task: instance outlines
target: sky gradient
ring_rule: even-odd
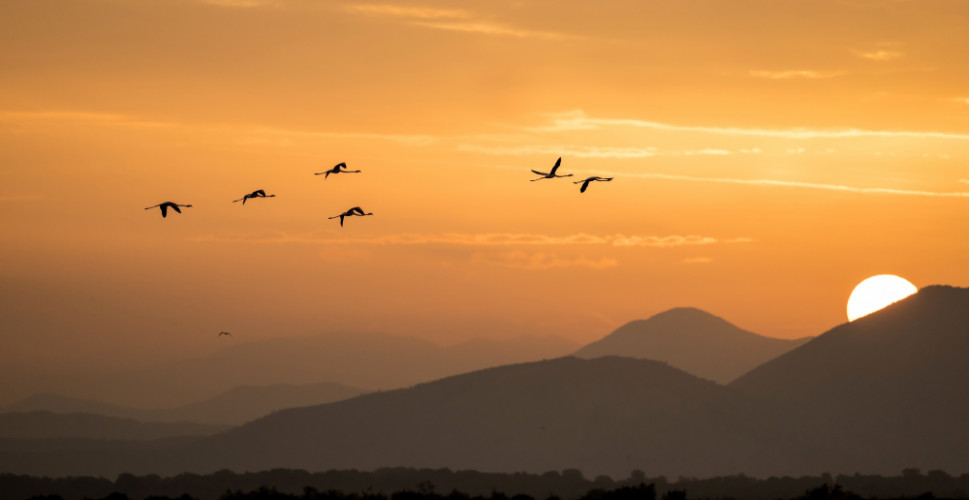
[[[0,258],[0,362],[8,370],[64,367],[112,369],[186,357],[219,348],[218,330],[230,330],[238,340],[344,331],[382,331],[451,344],[474,337],[558,336],[585,344],[628,322],[678,306],[697,306],[756,333],[785,338],[816,335],[845,320],[845,303],[854,285],[873,274],[895,273],[917,284],[969,285],[969,57],[969,3],[959,0],[794,0],[373,2],[284,0],[14,0],[0,3]],[[532,182],[530,169],[547,170],[561,156],[561,173],[616,177],[581,194],[569,178]],[[142,208],[169,200],[195,206],[165,219]],[[349,219],[343,228],[330,217],[358,205],[376,216]],[[257,188],[278,196],[241,205],[230,202]],[[361,175],[313,176],[343,161]]]

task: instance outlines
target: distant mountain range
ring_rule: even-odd
[[[20,412],[86,413],[149,422],[190,422],[225,426],[238,425],[281,409],[322,404],[342,400],[367,392],[363,389],[353,388],[334,383],[327,382],[300,386],[283,384],[264,386],[241,386],[206,400],[175,408],[142,410],[50,394],[39,394],[0,409],[0,417],[3,413]]]
[[[791,340],[766,337],[739,328],[721,318],[695,308],[676,308],[642,320],[632,321],[600,340],[578,350],[574,356],[588,358],[615,355],[662,361],[687,372],[722,384],[726,384],[763,363],[808,342],[810,338]]]
[[[969,472],[969,397],[969,289],[934,286],[862,319],[839,326],[757,368],[726,386],[694,376],[661,362],[612,356],[588,359],[570,357],[497,367],[450,377],[404,389],[371,393],[329,404],[280,411],[225,432],[202,438],[140,442],[65,440],[0,440],[0,471],[50,475],[205,472],[223,469],[258,470],[280,467],[311,469],[369,469],[392,466],[539,472],[577,467],[589,475],[604,474],[623,478],[636,468],[655,475],[704,477],[745,473],[754,476],[860,472],[896,475],[902,468],[941,469],[954,474]]]
[[[65,374],[51,388],[71,398],[104,401],[128,407],[144,408],[175,407],[210,398],[240,386],[259,386],[279,384],[305,385],[328,381],[368,390],[398,388],[487,367],[563,356],[573,352],[580,346],[567,340],[550,337],[476,341],[446,347],[416,338],[391,335],[355,333],[283,338],[234,344],[207,356],[126,372],[98,374]]]

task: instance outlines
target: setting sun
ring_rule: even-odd
[[[917,292],[917,287],[903,278],[893,275],[884,274],[871,277],[866,279],[857,285],[850,296],[847,305],[847,313],[850,322],[884,308]]]

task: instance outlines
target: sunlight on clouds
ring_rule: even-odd
[[[589,146],[559,145],[530,145],[510,147],[493,147],[470,144],[462,144],[458,146],[458,151],[481,153],[493,155],[507,155],[511,156],[526,155],[548,155],[571,156],[581,158],[639,158],[656,156],[656,148],[652,147],[641,148],[635,147],[611,147]]]
[[[768,70],[752,70],[748,72],[749,76],[757,78],[774,79],[824,79],[842,76],[845,72],[829,72],[806,70],[766,71]]]
[[[800,188],[866,194],[878,194],[929,197],[954,198],[969,198],[969,192],[943,192],[873,187],[860,187],[844,185],[768,179],[751,179],[691,176],[656,173],[620,173],[608,171],[597,170],[592,172],[598,175],[605,175],[667,180],[759,186],[770,186]]]
[[[224,7],[237,8],[241,8],[264,7],[277,5],[276,0],[203,0],[203,3]]]
[[[421,7],[409,7],[386,4],[365,4],[361,5],[350,5],[346,6],[347,10],[366,14],[381,15],[422,19],[464,19],[472,17],[470,13],[466,11],[453,9],[441,9]]]
[[[481,19],[467,11],[454,9],[442,9],[422,7],[408,7],[385,4],[367,4],[363,5],[351,5],[346,7],[348,11],[369,15],[379,15],[403,18],[409,24],[434,29],[497,36],[504,36],[520,38],[533,38],[551,40],[559,40],[577,37],[568,34],[548,31],[529,30]]]
[[[969,134],[962,134],[928,131],[885,131],[850,128],[842,129],[812,129],[804,128],[782,129],[765,129],[730,127],[718,127],[679,125],[634,119],[613,119],[588,117],[581,109],[567,112],[545,115],[551,117],[551,124],[538,127],[529,127],[525,129],[534,132],[552,132],[582,130],[593,130],[609,126],[643,128],[668,131],[695,132],[733,136],[755,136],[794,139],[838,138],[879,137],[909,137],[969,140]]]
[[[695,257],[691,258],[687,258],[680,261],[685,264],[707,264],[713,262],[713,259],[708,257]]]
[[[884,50],[878,50],[874,51],[856,51],[855,54],[859,57],[876,61],[886,61],[895,59],[903,56],[903,52]]]
[[[472,255],[472,263],[479,264],[484,264],[523,270],[545,270],[559,268],[567,268],[578,267],[594,269],[604,269],[618,266],[618,260],[610,258],[603,258],[596,260],[584,257],[572,258],[561,258],[554,254],[538,253],[529,253],[517,251],[495,255],[489,255],[478,253]]]
[[[540,246],[563,245],[598,245],[618,247],[643,247],[664,248],[718,244],[747,243],[754,241],[748,238],[734,238],[723,240],[714,237],[695,235],[672,235],[662,236],[624,235],[620,234],[603,236],[599,236],[580,233],[563,236],[553,236],[541,234],[509,233],[448,233],[434,234],[404,233],[382,236],[346,238],[313,234],[288,234],[281,233],[269,235],[234,234],[215,235],[193,238],[192,241],[202,242],[274,244],[301,243],[306,244],[337,244],[404,245],[429,245],[433,244],[469,246]]]

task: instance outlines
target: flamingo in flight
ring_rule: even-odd
[[[219,337],[224,336],[232,336],[231,332],[225,331],[220,331],[217,336]]]
[[[574,174],[561,175],[557,175],[556,172],[559,167],[561,163],[561,157],[559,157],[555,164],[552,168],[550,172],[546,173],[535,170],[530,170],[534,173],[543,176],[530,181],[535,181],[545,179],[550,179],[558,177],[570,177]]]
[[[373,213],[364,213],[360,207],[354,207],[337,216],[330,217],[327,219],[332,219],[339,218],[341,227],[343,226],[344,218],[351,216],[366,216],[373,215]]]
[[[233,203],[242,201],[243,206],[247,199],[276,197],[276,194],[267,195],[264,190],[260,189],[245,195],[241,198],[233,201]]]
[[[607,182],[613,180],[613,178],[608,178],[596,176],[592,176],[585,179],[581,181],[574,181],[573,184],[582,184],[580,189],[580,193],[584,193],[588,187],[591,182],[596,181],[602,181]]]
[[[345,162],[341,162],[330,169],[322,172],[315,173],[314,175],[324,175],[325,180],[330,174],[349,173],[360,173],[362,170],[356,170],[352,171],[346,170],[347,166]]]
[[[177,213],[181,213],[180,207],[192,207],[192,204],[177,204],[171,201],[167,201],[150,207],[146,207],[145,210],[149,210],[157,207],[160,208],[161,214],[163,218],[167,217],[167,212],[170,207]]]

